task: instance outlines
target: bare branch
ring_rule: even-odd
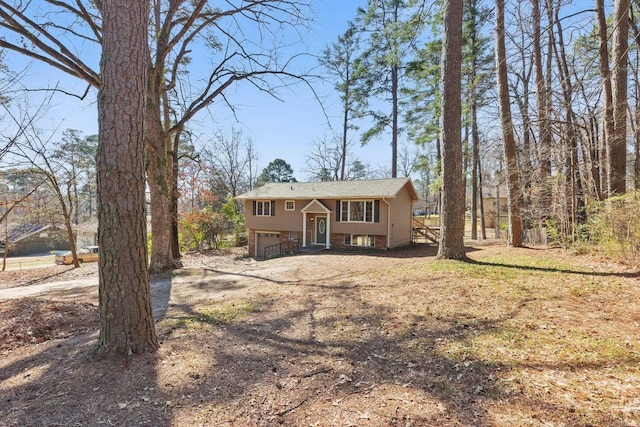
[[[21,47],[13,43],[2,40],[1,46],[44,62],[64,72],[79,78],[85,81],[94,87],[99,87],[100,83],[99,73],[93,70],[79,58],[75,55],[62,43],[61,39],[48,32],[43,26],[38,24],[29,18],[21,11],[13,7],[4,1],[0,0],[0,26],[28,40],[34,47],[43,53],[38,53],[27,48],[26,44]]]

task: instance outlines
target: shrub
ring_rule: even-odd
[[[621,196],[612,197],[594,206],[594,212],[590,219],[589,226],[591,241],[596,244],[599,251],[608,255],[614,260],[630,264],[637,263],[640,256],[640,190]]]
[[[199,250],[215,248],[219,248],[220,235],[223,230],[223,218],[221,214],[213,211],[209,208],[208,208],[186,214],[182,217],[180,223],[180,228],[181,246],[188,250]]]

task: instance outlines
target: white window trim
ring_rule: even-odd
[[[375,237],[374,235],[364,234],[349,234],[349,246],[358,247],[375,247]],[[371,240],[372,245],[362,245],[354,244],[354,236],[364,236],[367,241]]]
[[[256,200],[256,216],[271,216],[271,200]],[[259,213],[259,210],[258,205],[262,205],[262,213]],[[265,206],[268,206],[267,210],[266,208],[267,213],[265,213]]]
[[[375,205],[374,200],[367,200],[361,199],[363,200],[341,200],[341,213],[340,211],[341,218],[341,222],[356,223],[375,223]],[[351,215],[351,204],[356,202],[364,202],[364,209],[363,214],[365,219],[362,221],[355,221],[350,219]],[[366,221],[367,203],[371,204],[371,221]],[[343,221],[342,216],[344,211],[344,206],[345,202],[348,205],[346,210],[347,214],[347,219]]]
[[[285,210],[288,211],[295,211],[295,200],[285,200]],[[287,207],[288,203],[292,203],[292,206],[294,206],[290,209]]]

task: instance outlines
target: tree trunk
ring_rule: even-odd
[[[483,199],[483,191],[482,191],[484,187],[483,182],[483,178],[482,169],[479,156],[478,155],[477,162],[478,179],[479,193],[479,212],[480,222],[481,240],[487,240],[486,230],[485,215]]]
[[[98,113],[100,142],[97,157],[98,217],[98,241],[100,248],[99,271],[100,337],[93,356],[123,356],[156,350],[158,345],[153,322],[147,264],[144,155],[144,121],[145,117],[148,50],[148,0],[112,0],[102,3],[103,33],[103,51],[100,65],[102,81],[98,96]]]
[[[609,139],[608,143],[609,149],[609,195],[620,195],[626,193],[626,143],[627,121],[627,105],[628,47],[629,23],[629,12],[630,4],[629,0],[615,0],[614,25],[615,29],[613,34],[612,53],[613,64],[612,75],[612,94],[614,133]]]
[[[160,109],[157,100],[160,98],[150,94],[147,105],[148,109],[146,119],[145,135],[147,151],[147,171],[150,200],[151,222],[151,249],[150,272],[155,273],[165,271],[174,267],[174,260],[171,248],[171,213],[170,190],[171,186],[169,173],[170,169],[169,155],[166,144],[166,137],[160,118]],[[150,89],[151,94],[155,91]]]
[[[462,172],[461,110],[461,84],[462,30],[463,0],[451,0],[445,3],[444,20],[442,64],[442,116],[441,161],[442,179],[441,234],[437,259],[466,259],[464,248],[465,202]]]
[[[505,35],[504,24],[504,0],[496,0],[496,63],[498,87],[499,105],[505,159],[507,171],[508,215],[509,231],[508,242],[511,247],[522,247],[522,226],[520,214],[518,169],[516,144],[514,138],[508,84],[508,79],[506,61]]]
[[[470,15],[468,22],[469,43],[471,47],[471,72],[469,78],[470,83],[471,125],[471,160],[472,164],[471,181],[471,240],[478,240],[478,201],[482,196],[482,192],[478,185],[479,179],[480,157],[479,153],[480,149],[479,145],[480,141],[478,125],[478,90],[477,86],[479,54],[477,21],[478,19],[478,4],[477,0],[473,0],[469,2],[468,8]]]
[[[634,165],[634,187],[636,191],[640,191],[640,87],[637,81],[636,86],[636,105],[635,109],[636,121],[636,125],[634,135],[634,148],[635,152]]]
[[[536,97],[539,135],[538,156],[539,160],[538,181],[538,195],[534,203],[536,208],[540,224],[542,224],[548,215],[551,202],[551,185],[549,181],[551,174],[551,152],[552,140],[551,117],[551,104],[549,90],[545,82],[545,76],[543,72],[543,68],[541,38],[541,17],[539,0],[532,0],[533,23],[534,31],[533,38],[536,92]],[[547,49],[551,50],[550,45]],[[551,29],[548,30],[552,33]]]
[[[611,139],[615,133],[614,126],[613,105],[612,96],[611,75],[609,65],[608,40],[607,27],[604,5],[604,0],[596,0],[596,12],[598,24],[599,62],[599,68],[603,93],[603,108],[604,120],[603,133],[604,137],[603,140],[605,151],[601,154],[605,154],[604,158],[608,160]],[[610,172],[610,162],[606,160],[601,164],[605,165],[605,169],[599,172],[607,177],[607,188],[609,188]]]
[[[171,190],[170,200],[171,206],[171,245],[172,255],[174,259],[174,264],[181,256],[180,252],[178,223],[179,219],[178,209],[179,197],[178,181],[179,171],[179,158],[178,154],[181,131],[177,131],[173,138],[173,148],[170,154],[172,159]]]
[[[349,106],[351,102],[349,99],[350,95],[350,89],[348,85],[345,85],[345,92],[344,96],[345,98],[344,105],[343,118],[342,141],[342,148],[340,170],[340,181],[345,180],[346,168],[347,147],[348,143],[349,115]],[[351,64],[347,64],[346,77],[347,82],[350,79],[349,66]]]
[[[575,115],[572,107],[573,93],[574,91],[565,50],[562,25],[559,16],[558,10],[555,11],[555,23],[558,29],[558,42],[555,47],[558,65],[559,74],[561,78],[565,112],[565,137],[563,138],[566,142],[566,157],[565,161],[566,169],[567,184],[569,188],[567,195],[570,200],[570,207],[569,216],[570,228],[569,233],[574,237],[579,217],[579,211],[581,211],[584,205],[582,190],[582,185],[578,168],[579,163],[577,133],[575,129]]]
[[[474,88],[474,93],[472,96],[472,138],[472,178],[471,189],[472,193],[471,208],[471,240],[478,240],[478,235],[477,231],[478,225],[478,199],[481,198],[481,191],[478,184],[479,178],[478,180],[480,162],[479,149],[479,134],[477,120],[477,104]]]
[[[391,72],[392,88],[391,87],[392,97],[392,143],[391,141],[392,149],[392,178],[397,178],[397,172],[398,151],[399,115],[398,97],[399,85],[399,68],[397,64],[393,64]]]
[[[155,51],[159,53],[153,59],[149,58],[147,100],[147,113],[145,127],[145,134],[147,153],[147,176],[150,200],[151,224],[151,243],[150,272],[156,273],[168,270],[175,267],[174,256],[172,249],[172,215],[171,211],[172,183],[171,179],[172,169],[171,143],[166,131],[170,126],[169,106],[165,88],[165,72],[164,53],[168,51],[168,37],[161,21],[161,2],[155,0]]]

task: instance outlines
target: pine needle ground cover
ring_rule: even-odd
[[[257,262],[244,258],[207,257],[174,275],[164,314],[156,325],[162,344],[158,353],[120,361],[88,362],[84,359],[97,335],[86,330],[96,320],[86,315],[86,325],[73,324],[75,334],[50,331],[51,340],[10,344],[0,360],[0,425],[135,425],[174,426],[213,425],[422,426],[551,426],[640,426],[639,272],[587,256],[573,256],[561,250],[507,248],[500,246],[469,247],[470,262],[434,260],[435,248],[419,246],[396,251],[349,254],[332,251]],[[5,300],[0,306],[0,313],[9,313],[7,306],[19,303]],[[39,316],[46,305],[37,303]],[[59,319],[62,305],[55,306]]]

